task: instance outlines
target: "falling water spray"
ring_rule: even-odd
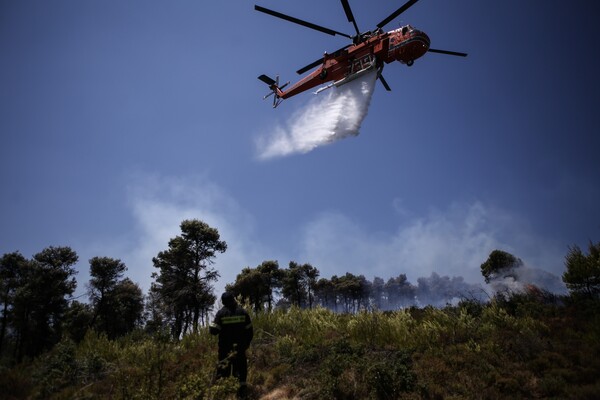
[[[361,124],[367,113],[374,89],[377,76],[377,72],[373,71],[339,87],[334,87],[316,96],[295,114],[286,124],[277,126],[270,132],[260,137],[257,141],[258,158],[263,159],[268,159],[300,153],[306,153],[320,146],[351,136],[358,135]]]

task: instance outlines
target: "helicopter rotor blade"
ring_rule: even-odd
[[[387,91],[391,91],[391,89],[387,82],[384,78],[382,74],[379,74],[378,77],[384,87]]]
[[[360,35],[360,31],[354,17],[350,6],[348,0],[341,0],[342,5],[346,14],[348,21],[352,23],[355,29],[357,35]]]
[[[323,63],[324,59],[323,57],[319,59],[314,61],[314,62],[296,71],[296,73],[300,75],[304,73],[309,70],[310,70],[319,65]]]
[[[449,55],[462,57],[466,57],[467,55],[467,53],[457,52],[445,50],[433,49],[429,48],[431,49],[428,49],[428,52],[443,54]]]
[[[393,13],[385,19],[378,24],[377,25],[378,28],[381,28],[386,25],[413,5],[419,0],[410,0],[407,2]]]
[[[324,57],[321,57],[321,58],[302,68],[295,72],[300,75],[317,66],[323,63],[324,61]],[[344,50],[351,46],[351,44],[349,44],[335,51],[333,54],[335,54]]]
[[[269,77],[263,74],[258,77],[259,81],[260,80],[267,84],[269,86],[276,84],[276,81]]]
[[[254,9],[257,11],[262,12],[275,17],[283,19],[290,22],[298,24],[302,26],[322,32],[333,36],[338,35],[346,37],[352,39],[352,36],[314,24],[300,19],[283,14],[263,7],[255,5]]]

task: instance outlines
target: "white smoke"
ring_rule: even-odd
[[[299,153],[307,153],[315,148],[349,136],[358,136],[360,126],[367,113],[375,85],[377,73],[373,71],[339,87],[333,87],[309,102],[306,106],[299,110],[285,126],[276,126],[273,131],[261,137],[257,141],[258,157],[262,160]]]
[[[566,286],[558,276],[544,270],[526,265],[521,262],[504,270],[488,283],[494,293],[525,293],[531,285],[549,292],[562,295],[567,293]]]

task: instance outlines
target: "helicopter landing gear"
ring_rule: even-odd
[[[414,63],[414,60],[410,60],[406,62],[407,66],[411,67]]]

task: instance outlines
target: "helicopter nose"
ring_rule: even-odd
[[[430,43],[430,40],[427,34],[414,28],[406,37],[402,46],[402,50],[397,53],[397,60],[410,65],[417,59],[423,56],[428,51]]]
[[[421,31],[415,30],[410,40],[415,44],[414,49],[418,53],[420,49],[420,53],[419,57],[426,53],[429,48],[430,44],[430,40],[427,34]]]

